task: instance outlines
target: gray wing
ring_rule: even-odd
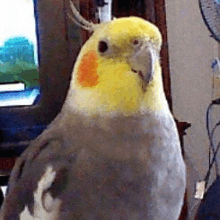
[[[47,141],[37,139],[26,151],[17,162],[14,169],[9,182],[9,190],[5,201],[3,205],[2,216],[3,220],[13,220],[42,219],[42,220],[53,219],[118,219],[119,216],[123,216],[127,219],[138,219],[143,209],[144,204],[146,204],[146,188],[145,184],[147,180],[144,172],[141,174],[140,164],[135,161],[129,161],[127,162],[106,160],[105,158],[101,158],[92,151],[86,149],[74,150],[67,153],[61,139],[54,137]]]

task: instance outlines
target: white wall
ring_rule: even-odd
[[[192,198],[195,191],[195,183],[203,179],[208,169],[208,148],[209,144],[206,130],[205,117],[206,109],[212,99],[212,74],[211,63],[218,55],[218,44],[214,39],[210,37],[210,33],[204,23],[199,7],[198,0],[166,0],[166,10],[168,33],[169,54],[172,91],[173,109],[175,117],[180,121],[187,121],[193,125],[187,130],[187,134],[184,138],[184,142],[186,155],[186,160],[188,171],[188,190],[189,210],[193,205],[196,200]]]

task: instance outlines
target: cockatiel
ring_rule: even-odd
[[[165,97],[162,83],[159,56],[162,40],[158,28],[149,22],[137,17],[126,17],[95,25],[85,22],[86,27],[94,30],[92,35],[82,48],[79,54],[73,70],[70,86],[63,108],[56,118],[40,136],[34,140],[17,161],[10,178],[9,189],[1,211],[1,220],[25,220],[40,219],[45,220],[52,219],[67,220],[71,219],[94,220],[130,220],[177,220],[181,210],[185,189],[185,167],[181,152],[176,126]]]

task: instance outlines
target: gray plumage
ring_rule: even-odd
[[[53,199],[57,198],[64,202],[59,206],[60,214],[59,219],[145,219],[166,220],[177,219],[182,204],[185,187],[185,168],[181,153],[177,134],[173,120],[170,114],[153,115],[149,114],[139,116],[119,117],[105,120],[105,130],[103,130],[103,118],[99,117],[93,119],[89,122],[84,117],[68,112],[68,121],[70,113],[74,121],[70,123],[64,118],[61,125],[57,119],[42,135],[38,137],[21,157],[12,174],[10,181],[9,190],[4,207],[4,219],[17,219],[27,205],[31,215],[35,214],[34,209],[35,204],[33,192],[37,191],[37,184],[50,165],[56,173],[56,177],[49,187],[42,194],[42,203],[44,203],[44,194],[49,193]],[[87,126],[82,122],[87,121]]]

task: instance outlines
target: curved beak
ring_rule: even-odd
[[[152,79],[153,78],[154,68],[154,64],[157,58],[155,49],[154,49],[148,45],[146,46],[147,45],[143,46],[142,44],[142,47],[135,51],[129,59],[129,62],[132,68],[132,71],[136,73],[140,76],[143,81],[142,87],[143,91],[145,91],[147,86]]]

